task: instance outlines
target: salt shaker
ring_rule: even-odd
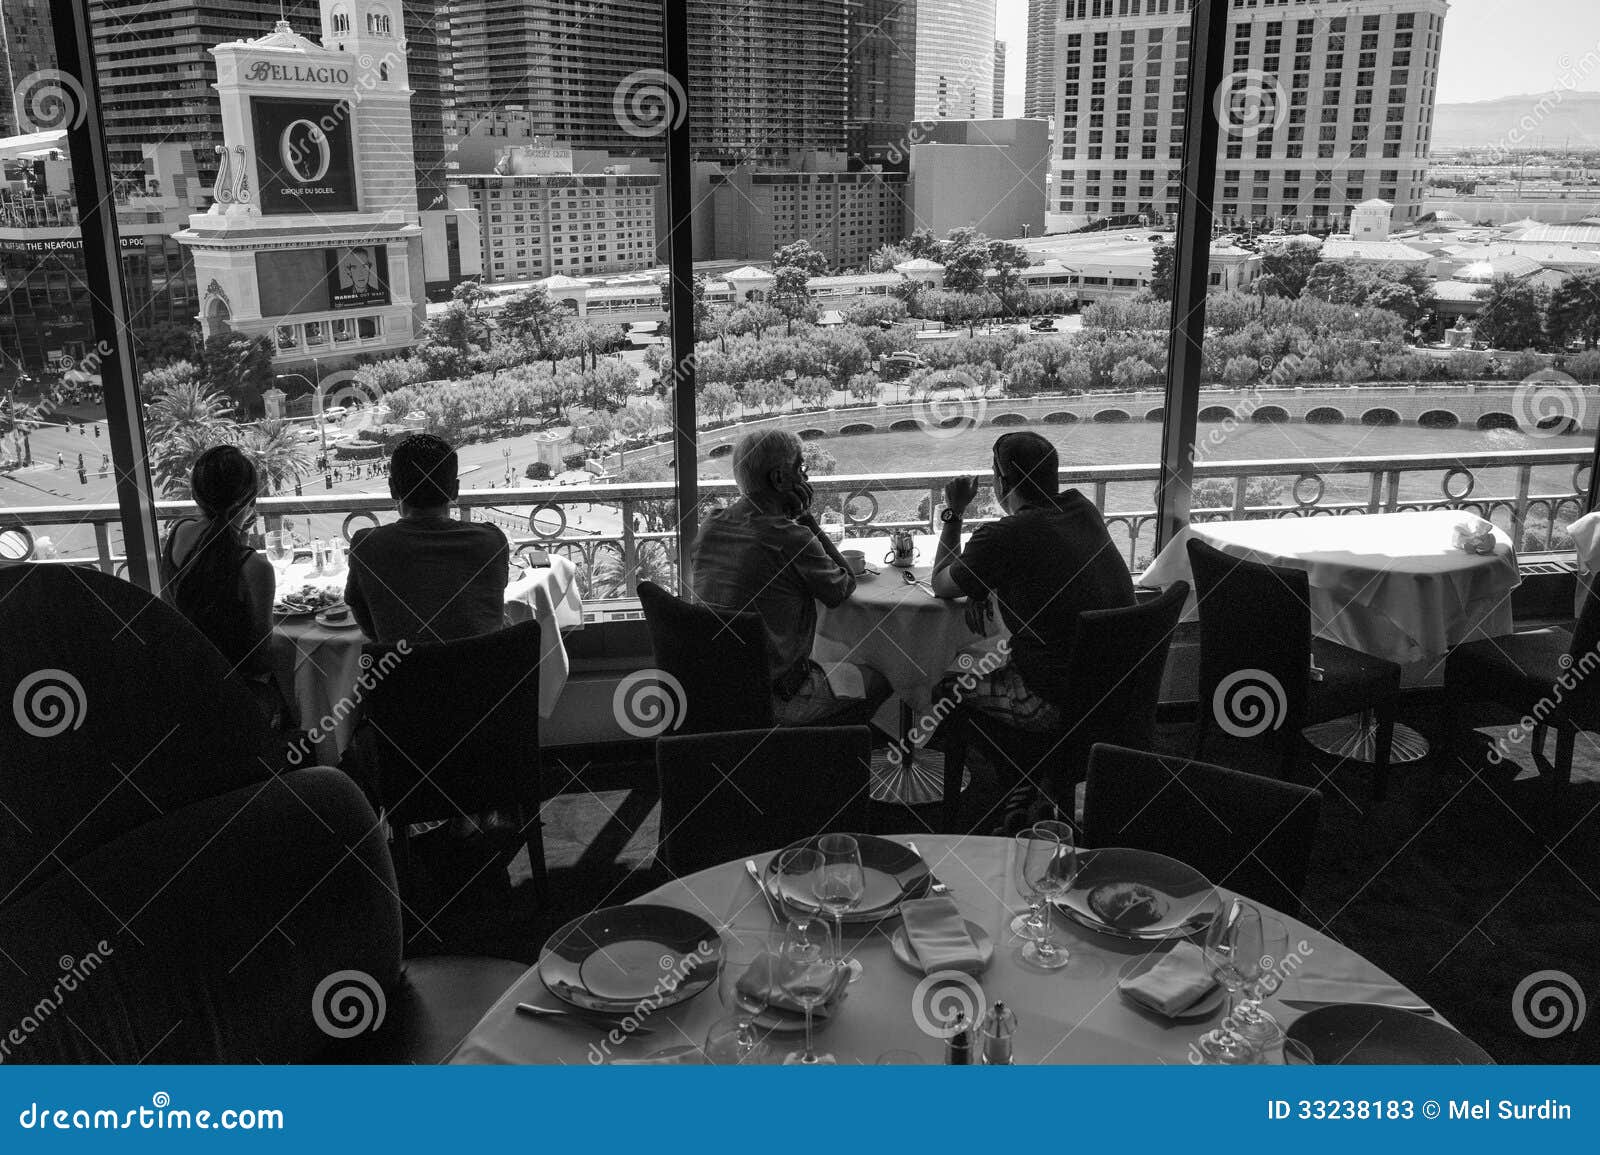
[[[946,1041],[946,1054],[945,1061],[947,1065],[970,1065],[972,1061],[972,1033],[963,1012],[957,1011],[950,1023],[952,1032]]]
[[[979,1033],[979,1061],[985,1065],[1011,1065],[1013,1061],[1013,1045],[1017,1024],[1017,1015],[1001,1001],[996,1001],[983,1020]]]

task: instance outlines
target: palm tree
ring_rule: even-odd
[[[168,497],[189,497],[189,474],[195,459],[206,449],[224,440],[231,423],[228,417],[229,403],[221,394],[209,390],[197,380],[178,382],[163,390],[147,408],[147,426],[150,444],[153,478]]]
[[[311,472],[312,459],[309,447],[295,436],[293,428],[283,421],[264,421],[247,430],[238,441],[239,448],[255,463],[259,477],[266,482],[269,494],[285,485],[294,483]]]

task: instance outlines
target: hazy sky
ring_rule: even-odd
[[[1474,101],[1509,95],[1547,92],[1556,87],[1600,92],[1600,0],[1453,0],[1445,25],[1438,99],[1442,102]],[[1007,114],[1020,116],[1024,73],[1027,0],[997,0],[999,38],[1008,42]]]

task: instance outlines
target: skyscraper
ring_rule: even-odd
[[[920,0],[918,7],[916,49],[916,119],[969,119],[990,117],[992,111],[996,9],[996,0]]]
[[[996,40],[994,44],[994,73],[992,89],[992,118],[1004,118],[1007,44],[1003,41]]]
[[[36,125],[38,112],[48,114],[48,109],[30,109],[27,102],[35,89],[26,82],[37,73],[56,67],[48,0],[0,0],[0,79],[5,85],[4,93],[0,95],[0,138],[17,135]]]
[[[1352,0],[1333,7],[1309,0],[1288,0],[1268,9],[1233,8],[1228,60],[1229,76],[1217,157],[1216,217],[1225,227],[1270,220],[1314,228],[1338,227],[1352,207],[1375,197],[1392,203],[1397,223],[1418,217],[1426,180],[1446,0]],[[1190,54],[1187,0],[1126,0],[1112,17],[1110,0],[1063,0],[1058,76],[1057,181],[1053,211],[1085,218],[1140,214],[1173,220],[1178,210],[1185,93]]]
[[[1054,108],[1056,35],[1062,0],[1029,0],[1028,7],[1023,118],[1053,118],[1059,112]]]
[[[905,144],[915,108],[917,0],[849,0],[847,34],[848,52],[848,99],[847,120],[848,146],[852,167],[888,163],[904,169],[907,156]]]

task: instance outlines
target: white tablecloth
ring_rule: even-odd
[[[965,623],[965,599],[945,600],[933,597],[926,587],[906,584],[901,570],[883,563],[889,547],[888,538],[848,539],[840,548],[863,550],[869,567],[880,572],[861,577],[851,598],[837,607],[820,609],[813,656],[820,663],[848,661],[873,667],[883,673],[903,702],[915,709],[929,704],[934,684],[963,650],[978,654],[993,648],[1006,633],[997,613],[985,638],[973,633]],[[930,580],[938,538],[932,535],[917,536],[920,557],[912,572],[925,581]]]
[[[1012,880],[1012,839],[917,834],[913,836],[936,875],[950,887],[964,918],[981,926],[995,943],[994,961],[979,981],[986,1003],[1002,1000],[1017,1013],[1016,1062],[1143,1064],[1188,1062],[1190,1044],[1220,1021],[1220,1010],[1199,1021],[1173,1022],[1132,1007],[1116,990],[1121,973],[1152,950],[1151,946],[1087,931],[1057,915],[1058,935],[1078,957],[1069,969],[1051,974],[1030,970],[1015,957],[1016,940],[1009,937],[1010,910],[1023,905]],[[868,1063],[889,1050],[911,1050],[930,1063],[942,1062],[943,1042],[917,1025],[912,1008],[936,991],[893,957],[888,938],[900,921],[894,918],[865,933],[846,927],[847,940],[866,970],[830,1022],[818,1032],[818,1045],[845,1063]],[[514,1013],[517,1002],[560,1007],[531,968],[466,1037],[452,1061],[459,1063],[594,1063],[604,1030],[536,1021]],[[1357,954],[1292,919],[1285,919],[1293,962],[1281,964],[1293,973],[1279,995],[1336,1000],[1415,1001],[1397,982]],[[772,923],[740,860],[673,881],[638,900],[686,909],[720,928],[765,929]],[[702,1043],[709,1026],[727,1013],[712,988],[683,1005],[654,1012],[645,1019],[655,1032],[611,1047],[612,1057],[639,1058],[665,1046]],[[1266,1006],[1285,1025],[1302,1013],[1273,997]],[[799,1035],[775,1036],[780,1052],[798,1044]]]
[[[1436,662],[1456,643],[1513,631],[1511,593],[1520,582],[1514,547],[1506,533],[1496,529],[1494,554],[1473,555],[1453,546],[1453,529],[1472,515],[1447,509],[1387,514],[1301,517],[1194,524],[1178,533],[1140,578],[1141,585],[1160,589],[1179,579],[1193,582],[1186,546],[1192,536],[1240,559],[1307,571],[1310,582],[1313,632],[1356,649],[1406,665]]]
[[[358,627],[332,629],[308,617],[278,621],[273,630],[274,657],[283,691],[298,712],[302,728],[315,729],[324,735],[317,748],[318,761],[335,766],[350,737],[360,713],[349,704],[361,673],[359,659],[366,637]],[[582,601],[577,589],[575,565],[562,555],[550,555],[549,564],[522,572],[514,568],[506,593],[506,618],[508,625],[534,616],[541,624],[540,686],[540,715],[550,717],[570,673],[561,630],[582,627]],[[293,590],[309,583],[343,590],[348,573],[311,576],[309,562],[289,567],[279,584],[280,590]]]

